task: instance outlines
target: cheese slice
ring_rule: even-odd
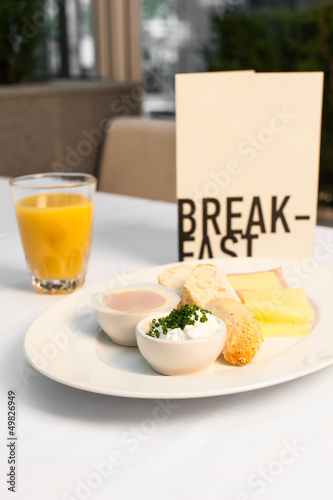
[[[312,311],[309,306],[304,289],[270,289],[268,290],[244,290],[240,292],[240,297],[242,301],[246,306],[256,317],[260,325],[263,337],[301,337],[307,335],[311,329],[311,323]]]
[[[228,280],[234,289],[239,290],[275,289],[288,288],[288,285],[283,274],[282,267],[267,271],[263,271],[250,273],[238,274],[231,274],[227,275]]]
[[[265,338],[292,338],[303,337],[309,334],[311,330],[310,324],[275,324],[267,322],[263,322],[259,321],[260,326],[262,335]]]

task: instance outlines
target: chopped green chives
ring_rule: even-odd
[[[204,309],[200,309],[197,305],[191,306],[187,304],[177,309],[173,309],[168,316],[157,319],[152,319],[152,327],[147,335],[156,338],[160,338],[160,333],[157,327],[162,327],[162,331],[164,335],[167,333],[168,329],[172,329],[179,328],[183,331],[186,325],[194,325],[199,318],[198,312],[201,312],[200,322],[204,324],[207,320],[208,322],[207,313],[210,314],[210,311]],[[193,315],[194,319],[191,319]]]

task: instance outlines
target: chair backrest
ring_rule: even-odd
[[[161,119],[146,119],[139,117],[114,118],[105,137],[98,170],[98,189],[103,191],[165,201],[176,201],[176,173],[175,122]]]

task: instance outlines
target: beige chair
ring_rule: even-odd
[[[146,119],[139,117],[114,118],[105,137],[98,170],[98,190],[103,191],[165,201],[176,201],[175,135],[175,121],[156,119]]]

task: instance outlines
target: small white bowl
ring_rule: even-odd
[[[150,331],[152,324],[152,320],[169,315],[167,313],[157,315],[151,315],[139,321],[136,327],[136,336],[138,347],[142,355],[156,372],[166,375],[187,375],[200,373],[208,369],[221,353],[225,342],[226,332],[226,324],[219,318],[215,317],[221,326],[221,329],[209,337],[195,340],[175,341],[171,341],[152,337],[146,334]]]
[[[105,333],[110,337],[112,341],[120,345],[127,346],[137,346],[135,331],[136,325],[140,320],[153,313],[157,315],[163,312],[168,312],[175,308],[179,302],[180,298],[176,292],[162,285],[151,283],[136,283],[127,286],[110,290],[105,290],[94,294],[91,298],[91,305],[95,310],[98,322]],[[131,312],[112,309],[106,306],[103,301],[106,295],[133,290],[149,290],[157,293],[165,298],[165,303],[160,307]]]

